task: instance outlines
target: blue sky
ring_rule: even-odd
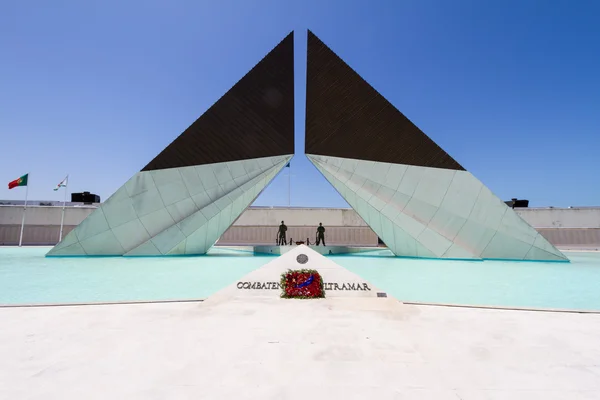
[[[206,110],[291,30],[296,30],[296,155],[290,169],[283,171],[260,196],[255,205],[284,206],[288,204],[288,171],[292,172],[291,206],[339,207],[347,204],[304,157],[304,126],[306,29],[310,29],[452,156],[505,201],[513,197],[528,198],[531,206],[600,206],[600,23],[600,2],[589,0],[511,0],[499,2],[474,0],[316,1],[246,0],[192,1],[164,0],[42,1],[0,2],[0,182],[0,199],[23,199],[25,188],[8,190],[6,183],[29,171],[30,175],[29,199],[62,201],[62,193],[51,190],[66,174],[70,174],[69,192],[88,190],[107,198]]]

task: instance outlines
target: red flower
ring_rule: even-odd
[[[325,297],[322,278],[318,272],[314,270],[301,270],[299,271],[289,271],[286,273],[282,274],[281,285],[283,290],[281,297],[290,298],[321,298]]]

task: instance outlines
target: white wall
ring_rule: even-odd
[[[282,219],[290,226],[317,226],[320,221],[326,226],[368,226],[352,209],[282,208],[257,207],[247,209],[233,225],[238,226],[266,226],[279,225]],[[559,208],[516,208],[515,212],[535,228],[600,228],[600,207],[596,208],[573,208],[569,209]],[[26,223],[34,225],[60,225],[62,207],[42,206],[27,207]],[[0,225],[21,225],[23,206],[12,206],[0,205]],[[83,206],[81,207],[66,207],[65,216],[65,225],[77,225],[94,210],[95,206]]]
[[[275,208],[259,207],[247,209],[234,224],[234,226],[278,226],[283,220],[287,226],[317,226],[320,222],[325,226],[360,226],[364,227],[369,226],[351,209],[311,208]]]
[[[62,207],[44,206],[31,206],[26,208],[26,225],[60,225],[62,211]],[[0,208],[0,225],[21,225],[23,210],[23,206],[8,206],[2,205]],[[86,207],[65,207],[64,225],[77,225],[96,208],[88,206]]]
[[[283,219],[294,236],[302,237],[314,228],[321,222],[328,228],[336,228],[334,237],[334,229],[330,229],[332,244],[340,240],[356,240],[370,243],[376,236],[359,216],[351,209],[281,208],[256,207],[247,209],[229,230],[222,237],[228,241],[235,241],[241,238],[242,242],[250,243],[259,232],[261,237],[265,235],[264,242],[269,243],[273,240],[277,227]],[[600,208],[574,208],[570,209],[552,208],[514,209],[523,219],[536,228],[552,243],[562,248],[582,248],[593,249],[600,248]],[[34,206],[27,208],[24,244],[55,244],[58,239],[58,234],[62,207]],[[17,244],[23,210],[22,206],[8,206],[0,205],[0,244]],[[93,211],[94,207],[67,207],[65,214],[65,233],[71,230]],[[343,226],[355,230],[346,232],[339,231]],[[296,232],[294,226],[301,230]]]
[[[23,232],[23,244],[38,245],[51,245],[56,244],[59,238],[62,207],[44,206],[31,206],[26,208],[25,219],[25,226]],[[0,205],[0,245],[16,245],[19,241],[23,211],[23,206],[18,206]],[[63,232],[63,237],[88,216],[91,212],[95,210],[95,207],[84,206],[86,207],[65,207],[65,214]]]
[[[536,228],[600,228],[600,207],[596,208],[570,208],[566,209],[562,208],[515,208],[515,212],[519,215],[531,225]]]

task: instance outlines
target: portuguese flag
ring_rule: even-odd
[[[27,186],[28,178],[28,174],[25,174],[19,178],[8,183],[8,189],[12,189],[16,187],[23,186]]]

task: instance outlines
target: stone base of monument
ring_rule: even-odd
[[[320,254],[325,255],[347,254],[352,253],[359,253],[377,250],[381,248],[369,247],[371,248],[359,247],[337,246],[310,246],[302,245]],[[278,255],[285,254],[299,246],[295,245],[292,245],[290,246],[253,246],[254,253],[259,254],[269,254]]]
[[[289,251],[240,279],[234,283],[209,297],[205,302],[221,302],[226,300],[255,299],[263,298],[278,299],[282,301],[304,301],[309,302],[321,300],[315,299],[292,300],[280,298],[282,291],[280,284],[282,274],[289,270],[299,270],[303,269],[316,270],[321,276],[324,282],[325,298],[370,298],[378,300],[388,298],[387,294],[362,278],[315,251],[315,249],[304,245],[291,246]]]

